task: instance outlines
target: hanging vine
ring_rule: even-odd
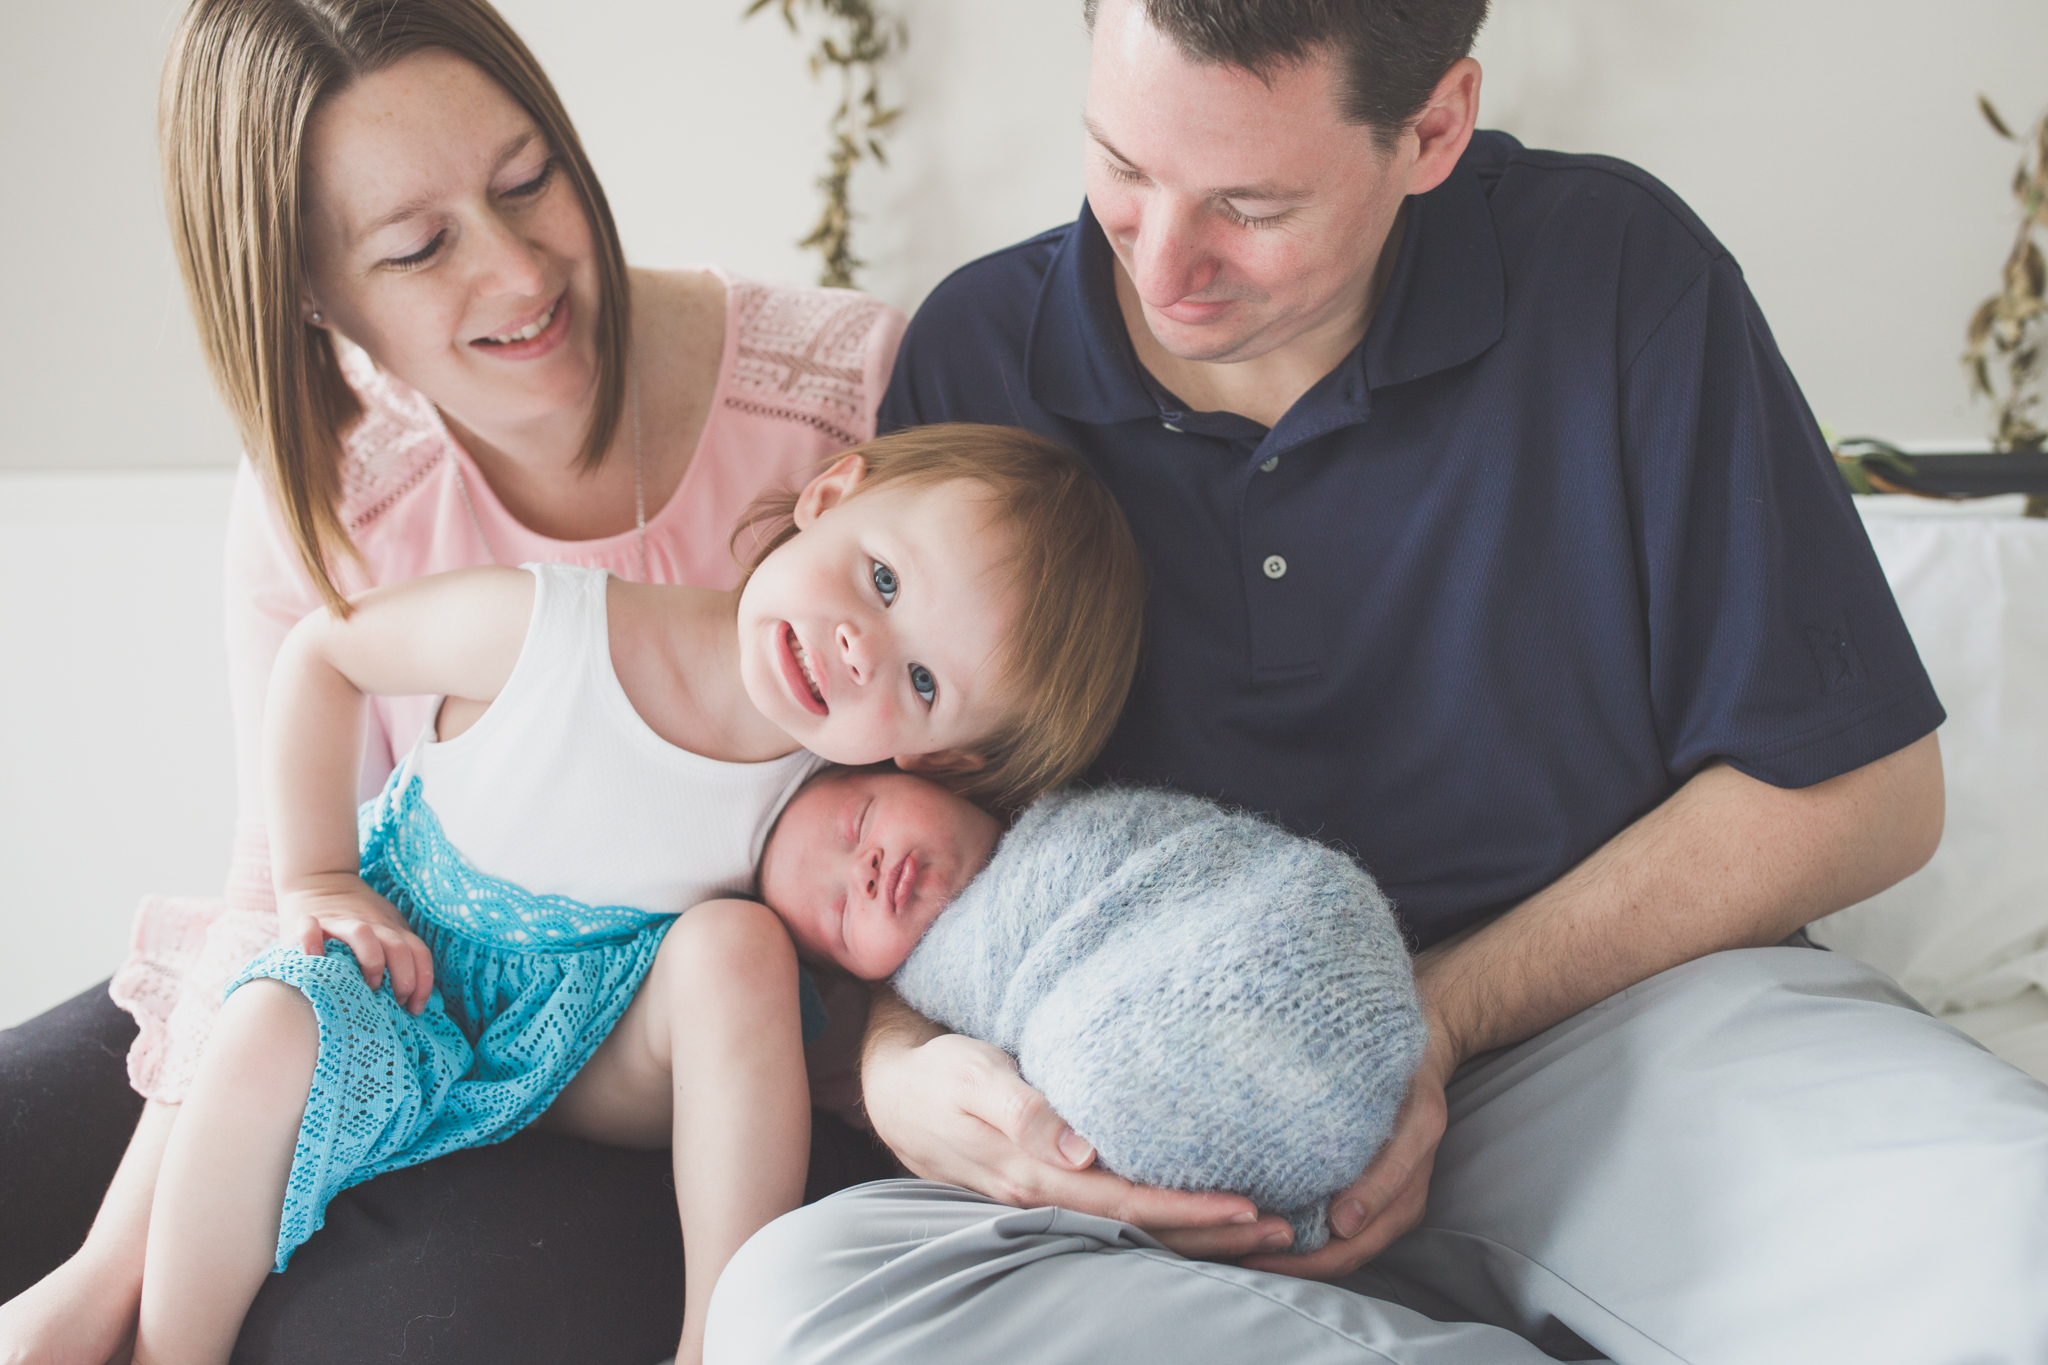
[[[1988,99],[1979,95],[1980,110],[1998,135],[2021,146],[2021,158],[2010,187],[2022,211],[2016,239],[2003,267],[2001,291],[1984,300],[1970,321],[1963,358],[1973,395],[1993,402],[1995,411],[1994,447],[2001,451],[2041,451],[2048,435],[2032,413],[2041,401],[2043,344],[2048,341],[2048,264],[2035,234],[2048,229],[2048,112],[2041,115],[2025,140],[2013,133]],[[2005,373],[2002,393],[1994,378],[1994,362],[2002,362]]]
[[[826,172],[816,182],[825,200],[818,222],[798,246],[822,254],[821,286],[854,287],[856,272],[867,264],[854,254],[852,236],[854,216],[848,191],[854,167],[866,158],[886,167],[883,138],[903,110],[883,104],[879,81],[879,66],[908,40],[902,21],[877,11],[871,0],[752,0],[744,14],[747,19],[767,8],[777,7],[792,33],[799,33],[798,10],[820,13],[829,26],[810,54],[809,65],[814,79],[833,68],[840,76],[840,98],[829,125],[832,141]]]

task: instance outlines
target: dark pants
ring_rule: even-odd
[[[526,1132],[498,1145],[460,1152],[357,1185],[329,1203],[325,1227],[294,1253],[289,1272],[268,1277],[245,1322],[233,1358],[237,1364],[350,1365],[365,1361],[646,1363],[673,1353],[682,1315],[683,1264],[669,1152],[620,1150],[548,1133]],[[102,985],[0,1036],[0,1302],[17,1295],[73,1253],[83,1241],[141,1111],[143,1101],[126,1085],[125,1055],[136,1026],[108,998]],[[864,1134],[822,1114],[814,1118],[807,1202],[847,1186],[898,1173],[888,1154]]]

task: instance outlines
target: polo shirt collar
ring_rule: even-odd
[[[1410,201],[1405,239],[1385,296],[1361,344],[1291,409],[1283,428],[1305,424],[1324,430],[1361,420],[1370,409],[1370,390],[1417,379],[1466,362],[1487,350],[1502,335],[1505,299],[1504,275],[1488,200],[1468,152],[1441,186]],[[1034,402],[1063,416],[1093,425],[1159,417],[1160,404],[1142,374],[1115,297],[1112,252],[1086,200],[1077,219],[1056,250],[1038,294],[1026,347],[1026,382]]]

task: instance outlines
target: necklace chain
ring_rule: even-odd
[[[641,416],[636,365],[629,378],[633,442],[635,523],[642,582],[652,582],[646,534]],[[452,461],[452,467],[457,488],[480,546],[489,562],[495,566],[499,562],[484,531],[463,475],[459,461]]]

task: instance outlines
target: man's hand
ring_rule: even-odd
[[[1193,1194],[1138,1185],[1093,1166],[1095,1152],[1055,1114],[1043,1095],[1022,1081],[1010,1056],[991,1045],[957,1035],[941,1034],[910,1046],[907,1039],[869,1048],[863,1078],[867,1109],[876,1130],[908,1168],[923,1178],[959,1185],[1016,1207],[1055,1206],[1125,1221],[1150,1232],[1183,1256],[1230,1261],[1267,1247],[1284,1246],[1289,1235],[1284,1219],[1261,1216],[1247,1198],[1226,1194]],[[894,1011],[906,1008],[885,996]]]
[[[396,1000],[414,1015],[422,1012],[433,987],[433,966],[430,951],[393,905],[350,872],[307,876],[301,885],[279,895],[280,938],[287,943],[295,943],[306,956],[323,956],[327,939],[340,940],[352,950],[367,984],[374,990],[380,986],[388,972]]]
[[[1441,1031],[1432,1025],[1423,1061],[1411,1079],[1387,1143],[1352,1184],[1331,1198],[1329,1218],[1331,1239],[1313,1254],[1258,1254],[1240,1261],[1247,1268],[1321,1280],[1338,1280],[1352,1273],[1422,1221],[1436,1151],[1447,1124],[1445,1085],[1457,1062]]]

